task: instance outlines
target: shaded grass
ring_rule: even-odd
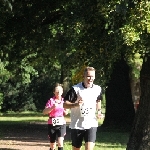
[[[114,129],[109,129],[109,131],[107,131],[100,128],[102,127],[98,127],[96,143],[95,144],[94,150],[126,150],[127,142],[128,142],[129,132],[125,132],[120,130],[115,131]],[[64,149],[67,150],[71,150],[71,142],[66,140],[64,144]],[[84,150],[84,143],[83,141],[83,145],[81,150]]]
[[[104,150],[126,150],[126,147],[129,134],[127,133],[122,133],[124,134],[120,133],[110,132],[109,133],[105,132],[100,132],[99,134],[98,132],[97,139],[95,145],[94,150],[101,150],[99,149]],[[65,141],[64,145],[64,149],[67,150],[71,150],[71,142],[69,141]],[[84,144],[83,142],[82,149],[83,150],[84,150]]]

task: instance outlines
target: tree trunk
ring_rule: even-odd
[[[135,53],[133,58],[128,60],[131,60],[129,61],[128,61],[130,68],[130,81],[131,87],[132,99],[134,106],[135,111],[136,113],[140,100],[141,93],[140,80],[140,73],[142,66],[143,62],[143,58],[141,58],[141,54],[137,53]]]
[[[102,126],[105,127],[120,127],[124,128],[131,127],[134,119],[134,115],[135,115],[131,92],[130,86],[129,73],[129,68],[123,58],[121,58],[123,59],[115,63],[114,70],[111,76],[111,79],[106,90],[106,109],[105,118]]]
[[[68,69],[66,69],[62,64],[61,69],[60,83],[63,85],[63,96],[66,94],[70,87],[70,74]]]
[[[131,87],[132,99],[134,106],[135,111],[136,113],[140,100],[141,91],[140,88],[140,79],[136,79],[131,77],[131,82],[130,80]]]
[[[140,103],[137,110],[133,126],[129,139],[127,146],[127,150],[150,150],[150,57],[147,58],[149,59],[145,62],[143,62],[143,64],[140,77],[141,85],[141,94]]]

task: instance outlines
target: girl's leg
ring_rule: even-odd
[[[55,150],[56,148],[56,142],[54,143],[50,143],[50,150]]]
[[[63,150],[63,145],[64,137],[58,137],[58,150]]]
[[[55,150],[56,148],[56,132],[57,128],[51,124],[48,124],[48,134],[50,142],[50,150]]]
[[[58,150],[63,150],[63,145],[64,137],[66,133],[66,124],[65,124],[61,126],[60,127],[60,128],[58,132]]]

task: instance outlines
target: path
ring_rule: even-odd
[[[5,134],[4,132],[3,138],[0,138],[0,150],[49,150],[49,140],[47,136],[47,125],[44,121],[44,123],[31,123],[28,125],[21,125],[16,129],[15,127],[7,128]],[[70,130],[67,125],[67,136],[66,134],[65,140],[69,140],[70,142]]]

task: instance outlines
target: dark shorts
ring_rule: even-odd
[[[62,125],[58,125],[54,126],[52,124],[48,124],[48,135],[50,139],[50,142],[53,143],[55,142],[57,137],[64,137],[66,133],[66,124]]]
[[[91,127],[93,128],[83,130],[75,129],[71,129],[71,134],[72,146],[77,147],[75,148],[79,148],[82,146],[82,142],[84,139],[85,143],[87,142],[91,142],[95,143],[96,137],[97,127]]]

